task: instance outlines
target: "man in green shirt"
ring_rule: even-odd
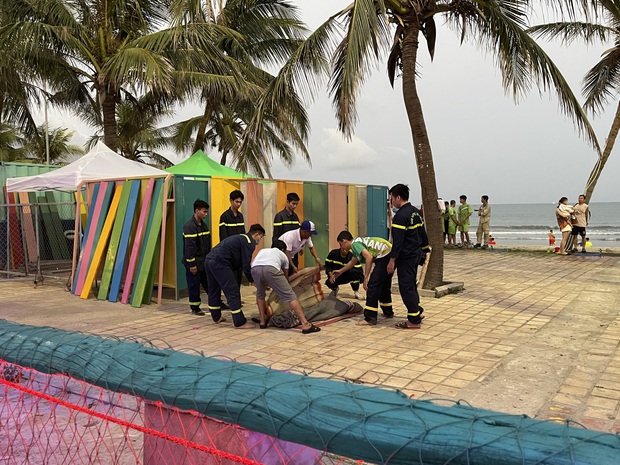
[[[458,246],[470,246],[469,229],[469,219],[473,212],[472,208],[467,202],[467,196],[462,195],[459,197],[461,205],[458,208],[458,228],[460,232],[461,244]]]
[[[379,305],[385,318],[393,318],[394,313],[392,307],[391,288],[393,274],[387,273],[387,266],[389,262],[392,246],[390,242],[382,238],[374,237],[358,237],[354,239],[349,231],[342,231],[337,238],[341,248],[351,250],[353,257],[343,268],[333,271],[330,279],[334,282],[339,275],[351,269],[358,263],[364,264],[364,279],[363,286],[366,293],[366,304],[364,308],[364,320],[360,321],[357,325],[377,325]]]

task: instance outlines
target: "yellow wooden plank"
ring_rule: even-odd
[[[115,189],[114,195],[100,236],[88,271],[80,297],[83,299],[87,299],[91,290],[94,281],[100,264],[106,250],[120,201],[123,185],[118,185]]]

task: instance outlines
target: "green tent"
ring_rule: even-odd
[[[230,178],[252,178],[253,176],[244,173],[238,172],[233,169],[220,164],[208,157],[202,150],[199,150],[186,160],[165,170],[166,171],[177,175],[213,177],[214,176]]]

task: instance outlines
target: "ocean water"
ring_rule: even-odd
[[[557,204],[491,204],[492,208],[490,230],[498,245],[526,246],[531,245],[548,245],[547,235],[550,229],[554,231],[557,244],[561,239],[561,234],[557,225],[555,214]],[[587,235],[595,248],[620,247],[620,202],[601,202],[589,204],[591,214],[587,231]],[[470,238],[475,243],[475,233],[478,222],[477,212],[475,210],[471,217]],[[471,203],[473,208],[477,209],[480,205]],[[457,243],[459,239],[457,231]]]

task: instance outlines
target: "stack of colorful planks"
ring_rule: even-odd
[[[97,296],[99,300],[119,301],[139,308],[144,303],[150,303],[155,275],[158,266],[160,235],[165,200],[169,197],[169,192],[164,192],[165,178],[151,178],[142,180],[129,180],[122,182],[104,181],[95,185],[89,209],[87,222],[81,244],[81,251],[74,278],[72,293],[84,299],[88,298],[98,276],[101,276]]]

